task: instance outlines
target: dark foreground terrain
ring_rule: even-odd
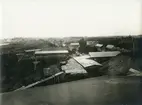
[[[2,101],[1,105],[142,105],[142,79],[139,77],[116,77],[100,76],[102,77],[98,77],[86,79],[70,82],[52,85],[48,86],[40,87],[33,88],[21,91],[12,92],[6,93],[1,94],[2,98]]]

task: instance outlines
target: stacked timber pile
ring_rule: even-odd
[[[60,70],[58,66],[56,65],[52,65],[47,68],[44,68],[43,70],[45,78],[46,76],[48,76],[46,77],[51,76],[59,72],[60,72]]]
[[[88,75],[86,70],[72,58],[68,60],[67,63],[67,64],[61,66],[62,71],[64,71],[65,75],[64,81],[71,81],[72,80],[84,78]]]

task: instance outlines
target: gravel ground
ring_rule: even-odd
[[[132,57],[121,55],[114,57],[110,60],[108,65],[109,65],[108,71],[108,75],[126,75],[129,70],[132,63],[131,58]]]

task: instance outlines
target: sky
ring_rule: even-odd
[[[58,37],[79,36],[99,36],[122,35],[135,35],[142,34],[142,8],[142,4],[141,0],[3,0],[0,4],[0,34],[1,34],[0,38],[24,37]]]

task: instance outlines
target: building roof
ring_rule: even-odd
[[[74,57],[75,60],[85,68],[87,67],[96,66],[100,66],[102,65],[94,60],[90,59],[87,58],[90,58],[86,56],[84,57]]]
[[[40,50],[42,49],[28,49],[30,50],[26,50],[24,51],[28,53],[29,52],[41,51]]]
[[[71,46],[79,46],[79,43],[70,43]]]
[[[106,48],[110,49],[114,48],[114,45],[107,45]]]
[[[0,47],[1,46],[9,45],[9,43],[0,43]]]
[[[105,52],[89,52],[89,54],[90,56],[95,58],[96,57],[112,57],[117,55],[120,54],[120,51],[109,51]]]
[[[62,66],[61,67],[62,70],[66,72],[64,73],[71,74],[87,74],[87,71],[79,64],[72,58],[70,59],[69,59],[67,64]]]
[[[55,54],[68,54],[68,50],[59,50],[55,51],[36,51],[35,54],[38,55],[42,55]]]
[[[103,44],[97,44],[94,46],[99,47],[103,47]]]

